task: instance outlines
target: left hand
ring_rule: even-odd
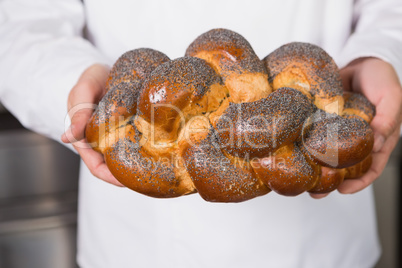
[[[111,173],[105,163],[103,155],[93,150],[91,146],[87,142],[85,138],[85,131],[86,125],[93,112],[92,105],[97,104],[99,102],[106,92],[105,86],[109,71],[109,67],[98,64],[94,64],[85,70],[79,79],[77,83],[70,92],[68,99],[68,105],[69,115],[71,119],[71,124],[68,130],[62,135],[61,140],[65,143],[71,143],[79,154],[91,173],[96,177],[104,181],[120,187],[123,186]]]
[[[375,105],[376,109],[376,114],[370,125],[374,132],[374,145],[372,154],[373,158],[372,165],[366,174],[359,178],[355,179],[345,180],[338,188],[339,192],[345,194],[351,194],[362,190],[374,182],[381,174],[384,169],[389,158],[399,139],[402,116],[402,90],[400,82],[394,68],[388,63],[376,58],[361,58],[352,62],[340,71],[345,90],[359,92],[366,96],[371,103]],[[312,194],[312,198],[322,198],[329,194]]]

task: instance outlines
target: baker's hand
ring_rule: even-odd
[[[376,180],[381,174],[384,169],[392,151],[395,147],[399,139],[402,116],[402,90],[400,82],[395,71],[392,66],[388,63],[376,58],[362,58],[354,61],[340,71],[345,90],[349,90],[361,93],[367,97],[371,103],[375,105],[377,113],[370,124],[374,132],[374,139],[373,158],[372,165],[366,174],[357,179],[346,180],[339,186],[338,191],[344,194],[349,194],[357,192],[365,188]],[[313,195],[313,197],[318,198],[326,196],[327,194]]]
[[[65,143],[71,143],[77,151],[93,175],[109,183],[119,186],[123,186],[110,172],[104,161],[103,155],[93,150],[86,141],[85,136],[85,128],[87,123],[93,112],[93,105],[98,103],[105,93],[105,85],[108,75],[109,69],[106,65],[95,64],[91,66],[82,74],[77,83],[70,92],[68,99],[68,108],[71,124],[67,131],[62,135],[61,140]]]

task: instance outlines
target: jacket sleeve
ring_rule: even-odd
[[[402,78],[402,0],[355,0],[354,13],[353,33],[347,41],[342,51],[339,63],[340,67],[343,67],[353,60],[362,57],[377,57],[392,64],[396,70],[400,78]]]
[[[83,71],[94,63],[107,63],[107,59],[100,53],[86,40],[82,36],[84,24],[84,12],[81,0],[0,0],[0,100],[7,109],[17,117],[24,126],[58,141],[65,128],[65,124],[69,124],[67,113],[67,98],[70,90],[74,85]]]

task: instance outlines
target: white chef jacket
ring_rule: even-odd
[[[183,56],[187,46],[200,34],[210,29],[221,27],[233,30],[243,35],[251,44],[259,57],[263,57],[282,44],[292,41],[306,41],[322,46],[332,55],[340,67],[359,57],[374,56],[389,62],[402,74],[402,5],[400,0],[282,0],[228,1],[212,0],[198,1],[192,0],[158,1],[88,0],[83,3],[75,0],[0,0],[0,100],[27,127],[58,140],[65,128],[67,94],[83,71],[93,63],[112,63],[125,51],[141,47],[149,47],[162,51],[172,59]],[[198,194],[172,199],[154,199],[123,188],[115,187],[93,177],[83,164],[80,173],[78,261],[81,267],[230,267],[372,267],[379,257],[380,251],[376,230],[373,196],[371,187],[352,195],[341,195],[336,192],[321,200],[315,200],[305,194],[295,197],[286,197],[273,193],[238,204],[220,204],[204,202]],[[81,37],[84,23],[86,35],[90,42]]]

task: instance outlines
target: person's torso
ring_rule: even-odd
[[[291,41],[301,41],[310,42],[324,47],[332,56],[336,57],[350,33],[353,7],[353,0],[330,0],[326,1],[318,0],[286,0],[278,1],[274,0],[226,1],[215,0],[199,1],[192,0],[156,1],[133,1],[117,0],[113,1],[99,0],[85,0],[89,37],[100,50],[109,56],[112,62],[125,51],[141,47],[148,47],[159,50],[173,59],[184,55],[186,48],[196,37],[213,28],[226,28],[237,32],[245,37],[250,43],[259,57],[264,57],[279,46]]]
[[[352,196],[344,196],[334,193],[322,200],[313,200],[306,194],[296,197],[284,197],[273,193],[239,204],[215,204],[205,202],[198,194],[172,199],[153,199],[128,190],[114,187],[93,178],[85,166],[82,171],[80,194],[79,263],[84,267],[243,267],[367,267],[378,257],[378,243],[375,232],[375,224],[371,188]],[[227,28],[243,35],[250,43],[260,58],[264,57],[276,48],[289,41],[306,41],[322,46],[336,59],[351,30],[353,0],[309,0],[303,1],[295,0],[221,1],[215,0],[201,1],[189,0],[163,1],[85,0],[89,39],[114,62],[125,51],[141,47],[148,47],[162,51],[172,59],[183,56],[188,45],[199,35],[213,28]]]

